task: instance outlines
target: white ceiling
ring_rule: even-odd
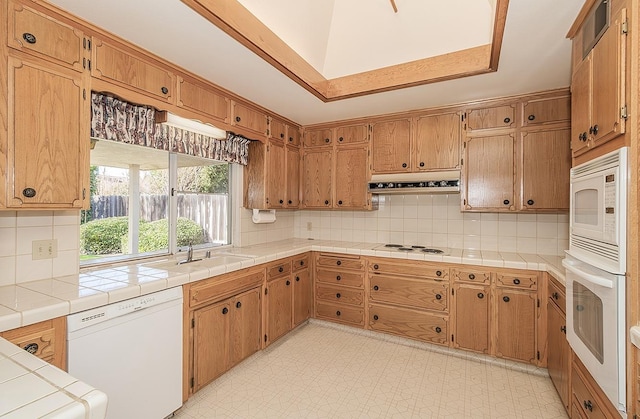
[[[438,106],[473,100],[565,87],[570,84],[570,42],[565,37],[584,0],[510,0],[498,72],[325,103],[321,101],[231,38],[178,0],[48,0],[64,9],[85,19],[272,111],[303,125]],[[339,71],[353,71],[355,64],[349,64],[345,70],[329,59],[329,45],[349,44],[341,31],[332,32],[324,25],[308,22],[303,26],[319,31],[322,36],[312,37],[293,48],[312,52],[298,53],[315,66],[320,66],[331,78]],[[438,45],[448,35],[466,32],[465,20],[431,16],[424,24],[436,26],[436,22],[448,21],[448,30],[430,37],[428,41]],[[335,7],[328,8],[316,6],[317,22],[334,19]],[[359,60],[356,54],[345,50],[332,60]],[[276,10],[292,1],[276,0],[267,3]],[[387,0],[367,0],[366,4],[377,2],[392,10]],[[400,14],[406,6],[403,0],[396,0]],[[318,0],[298,0],[311,6]],[[366,13],[366,8],[360,7],[361,13]]]

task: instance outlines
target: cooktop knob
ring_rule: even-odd
[[[424,182],[421,182],[417,185],[420,187],[424,187],[425,186]]]
[[[378,183],[377,186],[379,188],[383,188],[384,186],[384,184],[382,183]]]
[[[442,187],[446,187],[447,185],[447,181],[443,180],[441,181],[440,182],[440,186]]]
[[[429,181],[428,184],[429,187],[433,187],[437,186],[437,183],[434,181]]]
[[[387,186],[388,188],[392,188],[394,187],[394,183],[388,183]]]

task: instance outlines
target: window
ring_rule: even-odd
[[[83,265],[101,262],[155,255],[175,253],[180,249],[191,245],[195,248],[210,247],[230,244],[231,213],[230,208],[230,168],[228,163],[111,141],[94,141],[94,147],[91,151],[91,208],[81,214],[80,260]]]

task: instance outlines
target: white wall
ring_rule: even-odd
[[[295,237],[377,243],[393,243],[409,245],[420,245],[511,252],[562,255],[568,247],[568,214],[522,214],[460,213],[460,194],[445,195],[396,195],[380,196],[381,200],[378,211],[365,212],[357,211],[298,211],[294,220]]]

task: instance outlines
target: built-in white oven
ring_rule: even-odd
[[[610,273],[568,256],[562,262],[566,269],[567,323],[567,338],[573,350],[614,405],[622,413],[626,412],[625,325],[625,276]]]
[[[612,273],[622,274],[626,273],[626,218],[627,160],[627,147],[615,151],[575,167],[571,169],[570,196],[570,240],[569,253],[576,258]]]

